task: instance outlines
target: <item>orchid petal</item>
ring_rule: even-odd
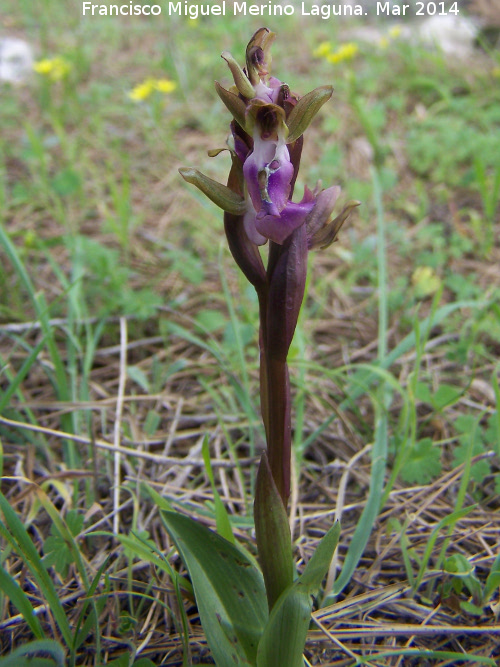
[[[255,224],[257,231],[267,238],[281,245],[298,228],[304,225],[305,219],[313,207],[313,203],[297,203],[289,202],[283,211],[278,215],[270,215],[266,213],[264,208],[256,217]]]

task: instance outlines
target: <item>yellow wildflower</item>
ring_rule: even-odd
[[[34,63],[33,68],[36,72],[48,78],[53,81],[57,81],[65,78],[72,68],[67,61],[60,57],[56,57],[51,59],[43,59]]]
[[[157,91],[165,94],[169,94],[176,88],[177,84],[171,80],[163,78],[163,79],[148,78],[142,83],[133,88],[128,95],[130,99],[137,102],[146,100],[155,91]]]
[[[401,26],[397,25],[391,27],[388,32],[390,38],[392,39],[396,39],[401,36],[402,30]]]
[[[418,266],[412,274],[411,281],[414,287],[417,298],[424,298],[432,295],[440,289],[441,285],[441,280],[432,267],[428,266]]]
[[[129,92],[129,96],[132,100],[137,101],[142,101],[146,99],[151,95],[154,90],[154,79],[146,79],[144,82],[136,86]]]
[[[337,64],[343,61],[349,60],[353,58],[358,52],[359,48],[356,43],[350,42],[342,45],[334,52],[328,55],[327,58],[328,62],[333,64]]]
[[[385,49],[389,46],[390,41],[388,37],[384,36],[382,36],[379,41],[379,44],[380,48]]]
[[[172,92],[177,87],[176,83],[168,79],[157,79],[155,85],[155,89],[163,93],[168,94]]]
[[[496,66],[498,67],[494,67],[491,72],[494,78],[500,78],[500,66]]]
[[[313,52],[313,57],[317,58],[321,58],[326,57],[331,53],[331,42],[327,41],[324,41],[319,44]]]

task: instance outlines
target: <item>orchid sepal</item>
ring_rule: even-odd
[[[220,98],[235,120],[241,127],[242,129],[246,131],[246,106],[244,101],[234,93],[226,89],[216,81],[215,84],[216,91]]]
[[[287,123],[289,131],[287,142],[291,143],[299,138],[306,130],[319,110],[331,97],[333,93],[333,87],[329,85],[321,86],[308,93],[299,99],[291,111],[287,119]]]
[[[231,71],[235,83],[240,93],[244,98],[249,99],[253,98],[255,95],[255,90],[250,81],[243,70],[234,58],[228,51],[224,51],[221,56],[227,63]]]
[[[277,35],[266,28],[261,28],[255,32],[248,44],[246,50],[246,64],[249,80],[254,86],[259,82],[261,78],[267,76],[270,72],[270,68],[272,60],[270,52],[270,48],[276,36]]]
[[[356,200],[351,200],[346,203],[339,215],[320,229],[309,239],[308,243],[309,249],[316,249],[318,248],[322,250],[328,248],[331,244],[337,240],[338,233],[345,222],[353,210],[362,203]]]
[[[206,176],[201,172],[193,168],[179,168],[179,172],[185,181],[194,185],[214,203],[223,210],[234,215],[243,215],[246,210],[246,203],[243,197],[229,188]]]

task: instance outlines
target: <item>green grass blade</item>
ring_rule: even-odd
[[[0,533],[12,546],[17,552],[33,575],[37,582],[41,592],[48,604],[48,608],[54,617],[66,644],[70,646],[73,640],[71,629],[54,584],[47,571],[32,541],[23,524],[3,494],[0,493],[0,509],[4,516],[5,524],[0,523]]]
[[[380,508],[380,501],[383,491],[386,466],[388,433],[387,415],[382,405],[378,410],[375,427],[375,437],[373,446],[369,494],[364,508],[357,525],[346,555],[342,570],[334,584],[332,593],[326,597],[323,604],[328,605],[333,600],[330,598],[337,596],[349,582],[360,560],[369,538]]]
[[[460,519],[468,515],[474,508],[474,505],[452,513],[439,522],[432,532],[430,537],[428,540],[415,582],[414,590],[417,590],[420,585],[427,570],[429,561],[431,557],[438,536],[441,529],[448,526],[453,525]]]
[[[0,589],[21,614],[35,637],[42,640],[45,636],[39,621],[27,596],[17,583],[0,564]]]
[[[205,470],[209,479],[214,497],[215,513],[217,530],[218,534],[230,542],[236,544],[228,514],[226,508],[221,499],[215,484],[213,472],[211,464],[208,442],[208,437],[205,436],[202,447],[202,454],[205,465]]]
[[[41,341],[34,347],[24,361],[20,369],[13,378],[8,387],[0,398],[0,413],[2,413],[12,397],[18,390],[22,382],[28,374],[33,364],[37,360],[38,356],[45,344],[45,337],[43,337]]]
[[[447,304],[438,309],[420,323],[420,337],[427,338],[432,328],[442,323],[445,319],[458,310],[465,309],[477,310],[486,308],[491,305],[492,301],[463,300]],[[349,384],[345,391],[347,398],[340,404],[339,409],[342,410],[348,408],[351,403],[366,393],[377,377],[373,370],[362,369],[353,374]],[[380,368],[389,369],[395,361],[415,347],[417,341],[415,332],[412,331],[378,363]]]
[[[484,590],[484,602],[487,602],[495,591],[500,587],[500,552],[495,559],[487,578]]]
[[[34,286],[20,258],[16,248],[5,231],[3,225],[0,223],[0,244],[24,286],[33,304],[36,309],[36,295]]]
[[[377,659],[377,661],[387,658],[407,657],[420,659],[418,664],[430,664],[428,661],[432,659],[439,660],[440,667],[444,667],[448,666],[452,667],[458,663],[465,663],[470,662],[474,665],[489,665],[492,667],[497,667],[497,662],[491,658],[464,653],[459,653],[451,651],[436,650],[416,648],[403,648],[390,651],[382,651],[370,659]],[[360,665],[365,664],[365,660],[361,659],[356,664]]]
[[[377,264],[378,278],[377,282],[378,286],[378,358],[380,362],[385,359],[387,352],[388,307],[387,286],[387,270],[385,230],[385,221],[382,197],[383,196],[378,169],[375,167],[372,168],[372,181],[376,212],[377,212]]]
[[[101,565],[86,592],[87,599],[85,601],[79,614],[75,629],[73,647],[72,645],[71,665],[75,665],[76,652],[79,647],[87,638],[93,623],[95,634],[95,645],[94,649],[98,659],[101,651],[101,643],[98,618],[98,612],[103,611],[99,607],[98,601],[93,599],[98,585],[111,559],[110,554]],[[95,617],[91,614],[84,620],[87,610],[92,604]]]

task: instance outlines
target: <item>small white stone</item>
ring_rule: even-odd
[[[0,81],[12,83],[20,83],[27,79],[31,73],[33,68],[33,53],[32,49],[28,43],[18,38],[5,37],[0,39]]]
[[[452,15],[440,16],[436,15],[425,20],[418,27],[418,37],[423,43],[435,46],[440,49],[447,55],[461,58],[466,57],[471,54],[474,48],[474,43],[478,33],[478,29],[470,19]]]

